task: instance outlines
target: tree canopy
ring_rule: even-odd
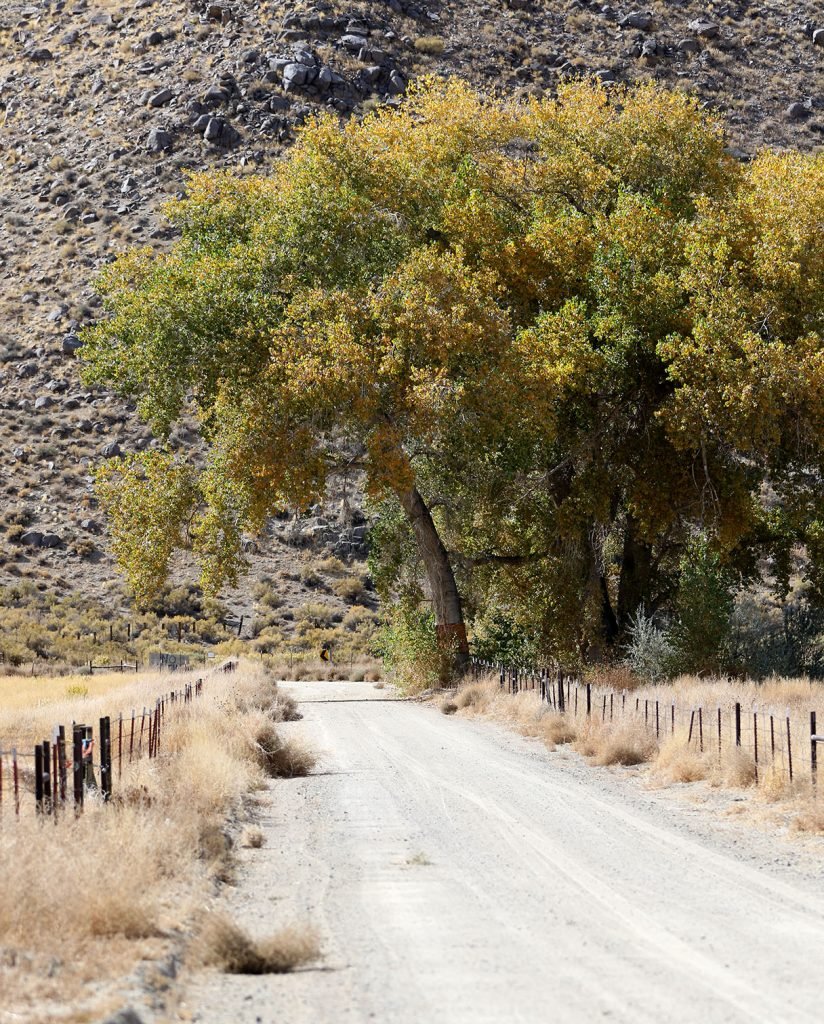
[[[480,96],[460,81],[427,80],[413,87],[404,103],[343,124],[332,114],[310,122],[286,157],[264,177],[197,174],[167,213],[181,235],[168,253],[139,248],[116,259],[99,282],[110,316],[85,333],[86,376],[136,398],[140,412],[162,436],[182,415],[195,417],[206,446],[205,464],[156,452],[107,466],[101,482],[119,555],[139,593],[148,594],[164,576],[174,545],[191,544],[212,587],[238,575],[241,532],[261,528],[269,514],[321,498],[329,474],[359,467],[384,524],[381,551],[403,548],[417,553],[441,635],[465,647],[464,607],[475,621],[501,615],[557,656],[579,656],[618,641],[641,604],[651,610],[675,601],[682,555],[698,531],[708,536],[727,568],[750,573],[759,554],[779,555],[800,539],[824,555],[822,491],[824,240],[824,159],[766,152],[744,167],[725,153],[722,124],[688,97],[651,86],[608,89],[590,80],[565,84],[556,98],[517,103]],[[388,557],[385,589],[418,584]]]

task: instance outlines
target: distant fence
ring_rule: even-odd
[[[187,705],[203,694],[204,679],[200,677],[180,688],[158,696],[153,707],[143,707],[141,711],[131,708],[131,714],[100,717],[96,732],[93,725],[72,722],[70,727],[60,724],[54,726],[51,739],[36,744],[32,754],[18,752],[18,748],[0,749],[0,811],[11,804],[15,817],[19,817],[23,794],[34,795],[36,813],[55,817],[71,808],[76,815],[82,812],[86,793],[97,792],[104,803],[112,800],[115,775],[120,781],[124,765],[144,758],[153,759],[160,755],[164,725],[168,716],[178,707]],[[237,662],[230,659],[214,671],[226,673],[236,670]]]
[[[817,711],[781,711],[751,702],[730,701],[709,706],[693,704],[687,706],[667,696],[648,697],[635,696],[633,691],[611,689],[583,681],[573,674],[545,668],[521,667],[472,659],[471,670],[476,678],[490,674],[497,675],[501,691],[512,694],[530,690],[558,714],[584,717],[604,723],[625,719],[640,723],[660,741],[677,734],[686,734],[686,744],[700,753],[715,753],[720,760],[725,747],[733,746],[752,756],[755,782],[763,781],[768,772],[783,774],[791,784],[805,778],[816,788],[818,781],[818,743],[824,743],[824,734],[818,734]]]

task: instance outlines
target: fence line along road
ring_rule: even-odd
[[[0,812],[4,801],[11,801],[15,818],[20,817],[21,793],[33,792],[37,814],[52,816],[56,820],[60,812],[72,805],[75,815],[82,812],[86,793],[93,791],[99,793],[104,803],[110,801],[113,795],[115,774],[120,781],[124,764],[139,760],[145,755],[151,760],[160,756],[164,722],[177,708],[188,705],[203,694],[204,677],[199,677],[180,688],[158,696],[153,706],[131,711],[131,715],[101,716],[96,733],[94,726],[73,722],[69,728],[60,723],[53,728],[51,739],[36,744],[32,755],[19,752],[16,746],[0,751]],[[223,673],[234,672],[238,663],[231,658],[213,671]],[[23,767],[24,758],[31,768]]]
[[[476,680],[485,675],[497,675],[500,691],[513,695],[527,691],[536,693],[541,701],[561,715],[583,716],[592,721],[606,724],[625,719],[639,722],[660,741],[668,736],[684,735],[686,746],[707,754],[714,753],[721,760],[724,748],[733,746],[751,757],[756,785],[778,773],[794,785],[803,779],[809,781],[817,795],[818,769],[818,743],[824,743],[824,736],[817,732],[817,711],[794,712],[788,707],[782,711],[752,702],[748,708],[741,700],[710,705],[686,705],[670,698],[633,696],[632,691],[611,689],[583,681],[573,673],[530,666],[515,666],[472,658],[471,670]]]

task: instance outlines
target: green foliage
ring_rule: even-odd
[[[539,654],[533,639],[524,633],[520,627],[499,610],[487,609],[483,615],[473,621],[472,640],[473,653],[483,660],[491,662],[500,662],[511,665],[532,665],[539,662]]]
[[[691,673],[717,673],[723,669],[728,658],[734,598],[734,578],[729,569],[723,565],[719,553],[711,547],[706,538],[699,536],[690,543],[681,559],[679,584],[675,605],[675,620],[672,629],[672,639],[677,650],[677,663],[681,671]]]
[[[170,559],[175,549],[184,543],[183,530],[191,516],[196,499],[195,487],[192,475],[188,468],[174,462],[172,456],[156,452],[148,452],[125,459],[111,460],[99,468],[97,475],[96,490],[110,521],[113,549],[131,584],[138,602],[145,604],[158,593],[167,578]]]
[[[87,379],[135,397],[142,414],[162,433],[184,414],[197,419],[208,456],[201,474],[159,453],[104,470],[101,486],[119,557],[142,601],[158,587],[175,546],[190,545],[202,562],[204,586],[212,590],[241,570],[240,537],[288,504],[303,506],[319,498],[334,467],[357,460],[380,518],[372,533],[374,577],[382,597],[417,607],[426,546],[416,542],[400,511],[413,487],[424,497],[476,619],[497,608],[544,654],[579,661],[638,635],[638,606],[664,609],[681,623],[683,651],[690,665],[711,664],[716,656],[698,650],[701,581],[681,562],[698,529],[707,533],[729,571],[751,575],[761,556],[784,557],[801,542],[816,560],[824,549],[824,234],[824,156],[762,153],[746,167],[726,156],[721,122],[686,96],[649,85],[607,90],[595,81],[563,83],[556,98],[519,103],[481,97],[459,81],[423,81],[403,102],[342,126],[333,114],[311,121],[269,177],[196,174],[169,213],[181,237],[166,254],[137,250],[113,262],[99,282],[111,318],[84,333]],[[721,642],[723,594],[712,591],[712,643]],[[782,514],[767,513],[762,495],[769,488]],[[422,619],[401,627],[415,637]],[[679,576],[687,592],[676,609]]]
[[[448,685],[451,680],[453,668],[453,651],[449,646],[438,642],[433,614],[408,601],[397,602],[391,608],[375,643],[375,652],[381,657],[400,688],[406,692],[419,692],[426,689]]]

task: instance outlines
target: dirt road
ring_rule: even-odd
[[[265,848],[249,852],[229,909],[251,930],[262,934],[285,922],[310,920],[321,930],[325,954],[322,967],[285,977],[235,978],[203,973],[196,978],[187,996],[187,1010],[206,1024],[362,1024],[516,1024],[610,1021],[645,1022],[811,1022],[821,1019],[824,948],[824,883],[819,862],[802,846],[708,819],[706,811],[646,790],[621,771],[590,768],[572,753],[552,753],[488,723],[446,718],[434,708],[387,700],[367,684],[303,683],[286,687],[302,703],[305,721],[295,724],[325,752],[319,775],[274,785]]]

